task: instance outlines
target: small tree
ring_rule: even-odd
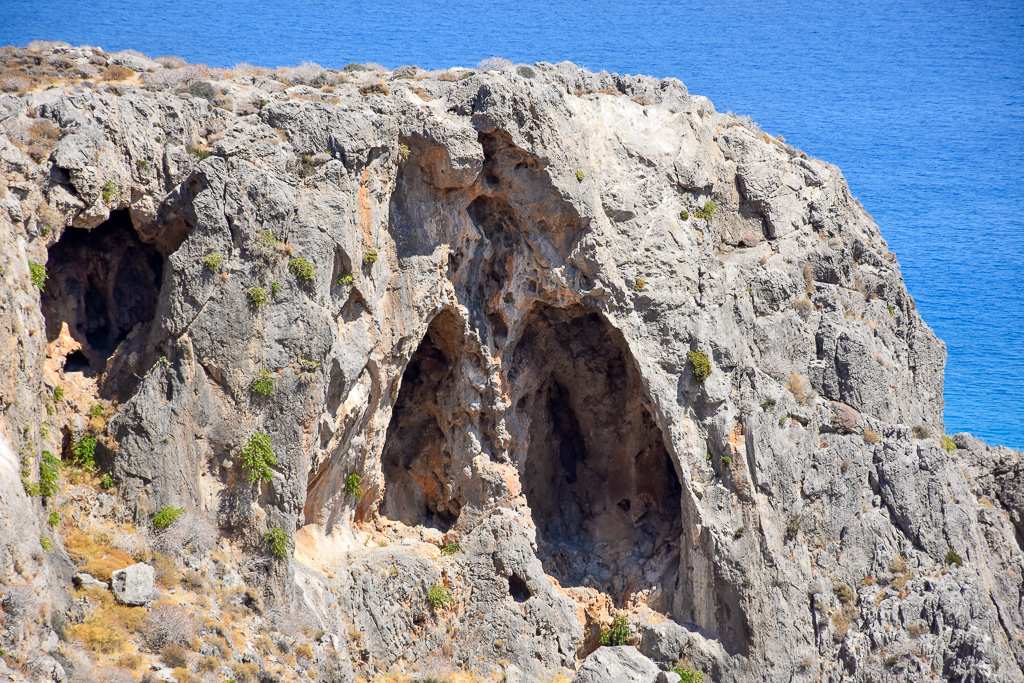
[[[256,432],[242,448],[241,455],[243,466],[249,470],[246,480],[251,483],[259,481],[270,482],[273,478],[273,471],[272,466],[277,465],[278,461],[273,452],[273,442],[268,434]]]
[[[269,544],[271,553],[280,558],[287,558],[291,537],[282,527],[273,527],[263,534],[263,540]]]
[[[361,486],[361,476],[355,473],[351,473],[347,478],[345,483],[344,490],[346,494],[358,497],[362,496],[364,492]]]
[[[95,460],[95,450],[97,443],[97,438],[91,434],[86,434],[77,441],[72,448],[73,458],[73,463],[85,469],[93,469],[96,467]]]

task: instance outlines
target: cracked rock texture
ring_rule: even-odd
[[[617,612],[629,611],[638,650],[599,650],[578,680],[604,681],[599,672],[629,666],[631,680],[652,680],[683,657],[714,681],[1024,680],[1024,478],[1018,454],[956,435],[952,452],[942,449],[944,345],[922,321],[883,238],[838,171],[692,94],[677,80],[589,73],[568,63],[469,73],[462,79],[354,71],[328,91],[254,75],[213,75],[214,102],[151,85],[164,67],[144,59],[124,66],[153,74],[120,86],[70,86],[0,96],[0,293],[1,571],[11,572],[39,535],[41,507],[27,498],[16,473],[49,450],[70,458],[70,444],[96,425],[60,406],[46,413],[55,386],[74,385],[113,407],[96,454],[139,524],[165,505],[201,510],[240,551],[266,552],[263,533],[277,526],[290,533],[289,555],[250,580],[273,603],[301,605],[330,633],[362,632],[347,654],[362,676],[441,651],[458,664],[533,682],[580,668]],[[269,434],[277,462],[268,481],[250,482],[240,451],[255,433]],[[58,596],[74,572],[45,559],[31,580]],[[40,120],[60,130],[43,154],[29,155],[29,137]],[[436,584],[448,588],[452,602],[431,607],[425,595]],[[711,372],[701,381],[687,353],[705,352]],[[49,268],[43,293],[30,282],[30,263]],[[252,391],[262,370],[277,382],[269,396]],[[363,89],[374,81],[386,81],[388,95]]]

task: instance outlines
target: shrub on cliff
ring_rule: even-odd
[[[223,262],[224,256],[218,252],[215,251],[208,254],[202,259],[202,263],[205,269],[215,273],[218,270]]]
[[[445,607],[452,601],[452,597],[447,587],[441,584],[435,584],[428,590],[427,597],[427,601],[434,610]]]
[[[97,438],[90,434],[86,434],[77,441],[72,448],[73,458],[73,463],[85,469],[93,469],[96,467],[95,460],[95,450],[97,443]]]
[[[717,210],[716,204],[712,201],[706,202],[702,208],[694,212],[695,217],[706,221],[710,224]]]
[[[315,269],[312,263],[307,259],[303,257],[290,258],[288,269],[294,275],[303,283],[308,283],[312,282],[315,276]]]
[[[270,550],[272,554],[280,558],[286,558],[291,539],[290,535],[281,527],[273,527],[263,534],[264,541],[270,546]]]
[[[263,287],[253,287],[247,290],[247,296],[249,304],[252,308],[257,309],[264,305],[268,299],[267,293]]]
[[[614,618],[611,628],[603,630],[600,635],[600,641],[602,645],[620,646],[632,644],[631,625],[627,614],[620,614]]]
[[[175,522],[179,516],[183,514],[184,510],[170,506],[164,506],[154,515],[153,523],[156,528],[161,530],[165,529]]]
[[[687,352],[687,358],[696,382],[703,383],[711,373],[711,365],[708,356],[702,351],[698,349]]]
[[[272,466],[277,465],[278,461],[272,450],[273,444],[269,435],[257,431],[241,449],[241,458],[243,467],[249,470],[245,480],[251,484],[259,481],[270,482],[273,478],[273,471]]]
[[[36,287],[41,291],[44,289],[47,276],[47,270],[43,265],[35,263],[30,263],[29,266],[30,274],[30,278],[34,286]]]
[[[276,377],[273,372],[266,370],[262,370],[257,373],[250,386],[251,391],[261,396],[266,397],[274,393],[276,389]]]

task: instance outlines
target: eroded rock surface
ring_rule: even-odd
[[[288,558],[266,560],[244,578],[271,603],[302,606],[327,632],[361,634],[336,648],[364,675],[441,653],[456,663],[530,682],[612,656],[597,640],[618,610],[632,614],[644,676],[683,657],[717,681],[926,680],[1021,681],[1024,633],[1021,472],[1017,456],[958,434],[952,454],[941,448],[944,347],[920,318],[884,239],[836,169],[715,108],[677,81],[587,72],[567,63],[439,78],[420,72],[361,90],[388,75],[355,71],[328,89],[281,83],[264,74],[213,77],[211,101],[162,88],[160,65],[125,54],[119,63],[150,74],[140,83],[0,95],[0,266],[3,273],[0,392],[5,515],[32,507],[15,475],[24,462],[33,473],[45,449],[64,455],[90,429],[102,436],[96,452],[140,525],[165,505],[202,510],[239,552],[267,553],[266,531],[279,527],[289,535]],[[99,426],[52,397],[54,385],[106,400],[109,414]],[[269,435],[276,460],[267,478],[253,481],[242,451],[256,434]],[[29,153],[25,137],[39,119],[60,129],[51,149]],[[42,295],[30,282],[30,263],[51,269]],[[690,351],[707,354],[711,374],[698,378]],[[6,545],[1,567],[32,551]],[[443,586],[452,600],[432,605],[426,595]],[[33,521],[5,522],[7,538]],[[254,392],[254,380],[270,377],[272,391]],[[55,572],[35,579],[60,588]]]

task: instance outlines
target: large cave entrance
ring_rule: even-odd
[[[111,212],[109,219],[92,230],[68,228],[56,244],[50,248],[47,264],[48,279],[41,299],[48,342],[58,338],[63,323],[67,322],[69,333],[83,347],[66,358],[64,371],[83,371],[98,374],[104,370],[107,360],[136,325],[153,320],[162,280],[164,260],[157,248],[140,242],[127,210]]]
[[[457,387],[463,335],[461,322],[454,313],[446,310],[435,317],[404,371],[398,396],[387,431],[382,460],[385,489],[380,510],[384,517],[413,526],[425,526],[447,531],[453,526],[463,506],[451,485],[453,461],[450,411],[442,404],[457,399]]]
[[[567,586],[589,586],[607,593],[621,604],[631,596],[646,592],[652,608],[669,613],[679,577],[679,547],[681,532],[681,485],[645,398],[639,370],[621,334],[596,313],[577,307],[566,309],[538,306],[529,313],[513,354],[513,385],[518,385],[518,413],[528,421],[529,445],[525,458],[520,456],[522,483],[538,532],[539,556],[547,572]]]

